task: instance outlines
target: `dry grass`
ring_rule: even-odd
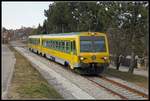
[[[16,62],[14,72],[10,89],[9,98],[12,99],[63,99],[59,93],[50,85],[48,83],[40,74],[34,67],[33,68],[29,61],[27,61],[24,57],[11,47],[10,48],[15,54]]]
[[[127,72],[117,71],[119,70],[109,68],[108,69],[105,73],[105,75],[119,78],[127,81],[132,82],[142,87],[147,88],[148,88],[148,78],[143,76],[132,74],[131,74]]]

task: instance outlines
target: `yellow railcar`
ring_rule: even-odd
[[[85,74],[99,74],[103,72],[107,67],[110,61],[109,58],[109,52],[107,36],[105,33],[93,32],[73,32],[71,33],[52,34],[42,35],[35,35],[29,36],[29,41],[28,45],[29,49],[37,53],[47,57],[54,61],[55,61],[64,65],[69,65],[71,69],[74,69],[79,71]]]

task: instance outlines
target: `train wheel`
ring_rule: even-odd
[[[69,65],[65,60],[64,65],[66,67],[70,66]]]

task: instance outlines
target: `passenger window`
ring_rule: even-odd
[[[50,39],[50,48],[52,48],[52,41]]]
[[[69,42],[66,42],[66,52],[69,53]]]
[[[50,48],[50,41],[48,41],[48,48]]]
[[[56,49],[56,41],[54,41],[54,49]]]
[[[52,49],[54,49],[54,41],[52,39]]]
[[[56,40],[56,50],[59,50],[58,40],[57,42]]]
[[[73,54],[77,54],[76,53],[75,41],[70,42],[73,43],[71,45],[71,49],[73,53]]]
[[[65,43],[66,42],[62,41],[62,50],[64,53],[65,49]]]
[[[60,52],[60,41],[58,41],[58,49]]]

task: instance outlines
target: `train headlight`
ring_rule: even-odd
[[[105,61],[107,58],[108,57],[104,57]]]
[[[80,57],[80,60],[84,60],[84,57]]]
[[[109,57],[104,57],[101,59],[107,60],[108,58]]]
[[[95,33],[91,33],[91,35],[95,35]]]

